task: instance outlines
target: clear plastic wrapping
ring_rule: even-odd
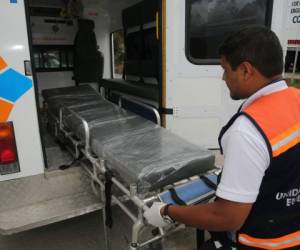
[[[164,129],[159,127],[153,127],[147,130],[145,129],[135,133],[123,134],[117,136],[103,143],[103,142],[92,136],[92,147],[95,153],[106,160],[109,168],[127,182],[137,184],[139,193],[143,193],[155,189],[161,188],[167,185],[188,177],[199,174],[203,174],[214,167],[214,157],[212,153],[206,150],[192,144]]]
[[[80,105],[85,105],[86,103],[97,102],[101,102],[105,100],[93,89],[88,85],[83,85],[76,87],[71,87],[59,88],[43,90],[42,93],[43,96],[48,105],[48,107],[54,115],[59,116],[59,111],[61,107],[70,107]]]
[[[131,118],[136,117],[136,115],[123,109],[122,109],[115,105],[107,101],[100,104],[94,105],[89,105],[84,107],[84,110],[82,107],[72,108],[72,110],[78,115],[75,115],[68,110],[64,111],[63,119],[65,125],[75,133],[77,137],[84,141],[85,139],[85,134],[84,127],[81,121],[78,117],[79,116],[88,123],[89,129],[92,135],[92,131],[97,128],[102,126],[102,124],[106,124],[112,122],[125,120]]]
[[[145,193],[152,190],[160,188],[185,178],[198,174],[202,174],[214,167],[214,157],[212,153],[188,142],[180,137],[157,125],[145,119],[123,109],[105,100],[101,96],[96,95],[85,89],[85,91],[75,91],[67,94],[56,91],[52,96],[48,93],[49,106],[55,109],[63,107],[68,107],[87,122],[89,127],[91,139],[91,147],[95,154],[106,161],[109,168],[124,181],[128,184],[137,184],[139,193]],[[84,141],[85,137],[83,126],[77,116],[65,109],[63,112],[63,121],[65,125]]]

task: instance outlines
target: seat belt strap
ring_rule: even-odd
[[[187,205],[178,195],[175,189],[174,188],[170,188],[169,191],[171,195],[172,198],[176,204],[181,205]]]
[[[203,175],[200,175],[199,177],[206,185],[214,190],[218,189],[217,188],[217,185],[207,177]]]

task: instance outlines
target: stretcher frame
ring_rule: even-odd
[[[49,116],[54,120],[54,130],[55,136],[59,138],[61,134],[73,144],[73,149],[67,147],[75,159],[79,160],[80,165],[84,168],[86,172],[91,179],[91,185],[94,193],[100,197],[102,203],[106,204],[105,184],[106,180],[106,174],[110,172],[106,165],[106,161],[94,155],[91,149],[90,142],[91,142],[89,126],[87,121],[69,107],[61,107],[59,110],[59,119],[53,113],[48,111]],[[159,197],[158,194],[162,191],[154,192],[148,197],[140,197],[137,192],[137,188],[136,184],[130,184],[128,188],[120,181],[116,177],[112,176],[110,180],[122,195],[118,196],[111,194],[111,201],[113,205],[118,205],[125,214],[132,220],[133,224],[131,231],[131,240],[129,246],[129,250],[136,250],[155,242],[185,227],[184,225],[175,223],[167,228],[158,228],[157,235],[143,242],[139,242],[139,235],[142,229],[148,226],[143,214],[150,206],[155,201],[159,201]],[[70,113],[80,121],[83,126],[85,137],[84,143],[75,138],[74,134],[66,128],[63,122],[63,117],[66,110],[69,114]],[[121,108],[122,106],[122,101],[126,100],[142,106],[153,112],[159,125],[160,117],[158,112],[155,108],[126,96],[121,96],[118,103]],[[107,227],[105,223],[107,216],[106,210],[104,207],[102,211],[105,245],[107,250],[111,249]],[[208,200],[213,197],[215,192],[212,190],[196,202],[203,202]],[[129,201],[129,200],[137,207],[138,213],[136,216],[125,203]],[[177,186],[175,185],[168,185],[168,188]],[[87,160],[88,164],[84,161]]]

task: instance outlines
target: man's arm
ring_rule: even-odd
[[[208,230],[211,231],[231,231],[238,230],[243,225],[251,210],[253,203],[244,203],[234,202],[218,198],[217,200],[211,203],[191,206],[187,206],[171,205],[168,210],[168,215],[174,220],[187,225],[190,226]],[[162,213],[164,208],[161,208],[161,215]]]
[[[231,129],[230,136],[224,135],[222,142],[225,156],[224,165],[221,181],[218,186],[216,194],[218,198],[215,202],[203,205],[187,206],[170,206],[168,210],[168,215],[175,220],[183,223],[192,226],[213,231],[233,231],[239,229],[244,223],[251,210],[253,204],[256,200],[264,173],[269,165],[270,159],[266,143],[257,128],[245,117],[241,116],[236,120]],[[143,214],[149,223],[158,226],[157,221],[163,222],[160,212],[153,208]],[[164,204],[160,203],[160,209]],[[153,220],[152,216],[156,218]]]

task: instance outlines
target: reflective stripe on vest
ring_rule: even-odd
[[[273,93],[262,97],[250,104],[250,106],[243,111],[253,117],[258,124],[263,130],[267,138],[271,145],[272,151],[272,156],[275,157],[285,152],[300,142],[300,101],[294,101],[300,98],[300,91],[291,87],[284,90]],[[272,110],[272,112],[268,111]]]
[[[251,247],[267,249],[273,250],[290,248],[291,247],[299,246],[300,244],[300,231],[298,231],[281,237],[269,239],[255,238],[250,236],[246,234],[239,234],[239,235],[238,239],[241,244]]]
[[[282,133],[278,136],[270,141],[271,143],[273,155],[274,157],[277,156],[286,151],[290,148],[294,146],[298,143],[300,142],[300,123],[299,123],[293,127]]]

